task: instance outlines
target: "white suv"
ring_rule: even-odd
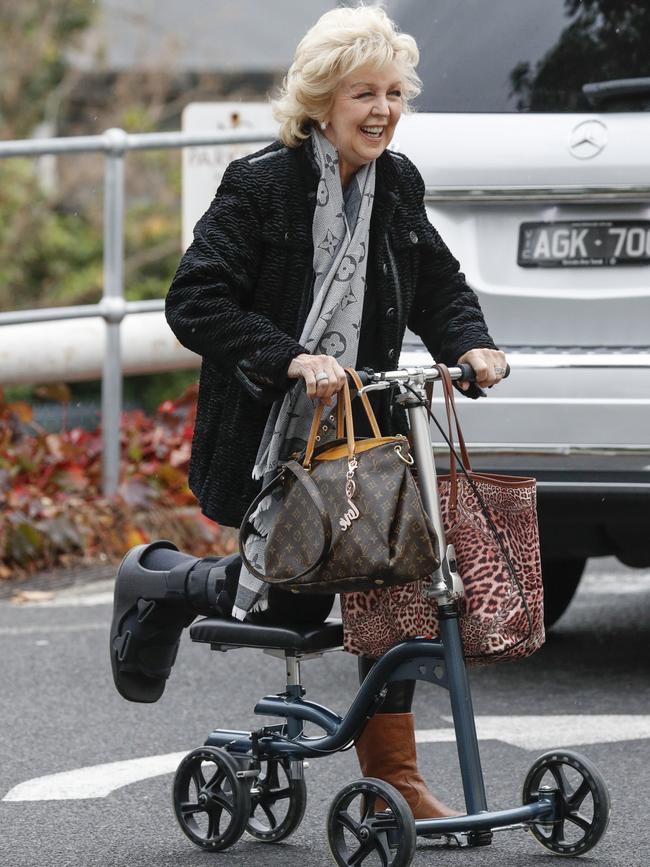
[[[419,71],[424,83],[417,114],[401,119],[393,146],[411,156],[425,179],[428,216],[458,259],[481,303],[493,338],[509,355],[514,374],[484,401],[461,401],[464,425],[479,467],[533,473],[539,480],[539,510],[548,625],[555,621],[570,603],[588,556],[615,555],[628,566],[650,566],[650,367],[650,2],[611,3],[606,0],[395,0],[386,4],[389,14],[418,40],[422,58]],[[408,336],[404,355],[415,362],[423,350],[415,335]]]

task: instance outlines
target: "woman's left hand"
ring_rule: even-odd
[[[505,353],[501,351],[484,348],[477,348],[464,353],[458,360],[458,364],[465,363],[470,364],[476,373],[476,383],[482,387],[491,387],[503,379],[507,365]],[[470,383],[462,382],[459,387],[465,391],[470,387]]]

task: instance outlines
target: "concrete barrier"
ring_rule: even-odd
[[[5,326],[0,331],[0,385],[30,384],[63,381],[67,382],[101,379],[106,339],[106,325],[101,316]],[[200,366],[200,357],[181,346],[171,331],[162,312],[130,314],[124,318],[121,327],[121,344],[122,366],[124,374],[142,374]]]

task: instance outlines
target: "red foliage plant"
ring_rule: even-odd
[[[122,413],[121,440],[120,487],[114,498],[101,495],[102,457],[101,431],[76,428],[60,433],[48,433],[34,422],[31,406],[24,402],[6,402],[0,388],[0,578],[60,565],[118,558],[132,545],[163,535],[198,555],[230,550],[234,546],[223,538],[219,526],[202,516],[187,485],[187,474],[196,408],[196,386],[191,386],[176,400],[165,400],[152,418],[140,410]]]

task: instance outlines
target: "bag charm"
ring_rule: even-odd
[[[350,507],[339,519],[339,525],[342,531],[347,530],[351,525],[351,523],[359,517],[360,513],[356,505],[352,500],[356,489],[356,484],[354,480],[354,473],[359,464],[354,457],[349,460],[345,487],[347,500]]]

